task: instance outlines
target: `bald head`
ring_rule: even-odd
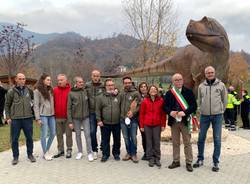
[[[236,89],[232,86],[228,86],[230,87],[228,88],[230,92],[234,91]]]
[[[76,88],[78,88],[82,89],[84,86],[84,81],[82,77],[78,76],[77,75],[74,79],[74,83]]]
[[[93,70],[91,74],[91,78],[93,83],[99,83],[100,81],[100,74],[101,76],[100,71],[96,70]]]
[[[205,68],[205,75],[206,79],[211,80],[215,79],[215,71],[214,67],[210,66],[209,66]]]
[[[24,74],[22,73],[18,73],[15,78],[15,81],[17,86],[21,86],[21,87],[25,85],[26,79]]]
[[[176,88],[181,89],[183,85],[183,78],[181,74],[177,73],[173,75],[172,78],[172,83]]]

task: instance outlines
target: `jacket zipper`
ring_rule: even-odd
[[[83,103],[83,96],[82,91],[80,92],[81,94],[80,98],[82,106],[82,112],[83,118],[84,120],[84,116]]]
[[[210,87],[210,115],[212,115],[211,110],[211,84]]]
[[[111,122],[109,123],[112,123],[112,97],[110,96],[111,109]]]
[[[154,113],[153,109],[154,111],[153,105],[154,107],[154,102],[152,100],[152,106],[151,104],[152,110],[152,127],[153,125]]]

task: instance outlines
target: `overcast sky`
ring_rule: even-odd
[[[8,22],[13,23],[18,22],[22,22],[28,25],[28,30],[40,33],[62,32],[73,31],[81,34],[84,36],[88,36],[102,38],[112,35],[114,32],[119,33],[129,33],[127,23],[122,8],[122,0],[0,0],[0,22]],[[236,50],[244,49],[250,53],[250,46],[249,42],[250,34],[250,7],[250,1],[246,0],[179,0],[173,0],[176,10],[177,8],[180,31],[178,39],[178,46],[182,46],[189,43],[188,42],[185,35],[186,24],[187,25],[190,19],[199,20],[205,15],[217,19],[225,28],[229,37],[231,45],[231,49]]]

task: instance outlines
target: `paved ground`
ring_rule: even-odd
[[[0,184],[4,184],[8,183],[13,184],[19,183],[26,184],[36,184],[65,183],[70,184],[79,183],[83,184],[86,183],[90,184],[95,183],[110,184],[114,183],[119,184],[129,183],[130,184],[151,183],[158,184],[162,183],[167,184],[176,184],[180,183],[191,184],[238,184],[250,184],[250,131],[240,129],[239,131],[229,134],[227,141],[222,143],[222,156],[220,165],[222,169],[217,173],[211,172],[211,153],[213,149],[213,144],[206,144],[205,165],[201,168],[195,169],[193,173],[190,173],[185,170],[185,164],[182,152],[182,167],[172,170],[165,167],[170,164],[172,160],[172,144],[164,142],[161,147],[162,153],[162,168],[160,169],[156,167],[152,168],[148,167],[147,162],[141,161],[137,164],[135,164],[130,161],[115,161],[112,157],[105,163],[100,163],[100,158],[96,161],[90,163],[87,161],[86,156],[81,160],[75,160],[76,149],[74,146],[73,154],[73,158],[69,159],[63,158],[54,159],[53,161],[46,161],[41,158],[41,149],[40,142],[36,142],[34,146],[34,153],[37,158],[37,163],[30,163],[26,158],[26,149],[24,146],[20,148],[20,161],[18,165],[14,166],[11,165],[11,151],[2,152],[0,155]],[[138,135],[138,156],[142,157],[140,139],[140,135]],[[194,159],[197,154],[197,146],[193,144]],[[56,153],[56,138],[53,144],[53,152]],[[122,142],[122,157],[125,153],[124,146]]]

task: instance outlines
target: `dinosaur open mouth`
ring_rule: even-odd
[[[194,33],[186,33],[187,38],[203,37],[223,37],[221,35],[217,34],[208,34]]]

